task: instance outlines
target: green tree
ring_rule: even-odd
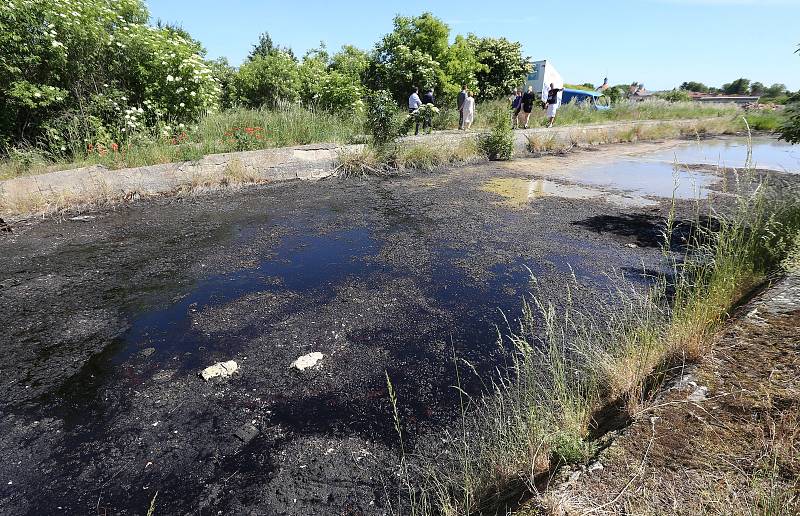
[[[764,88],[763,94],[767,97],[774,98],[782,96],[787,94],[787,89],[786,84],[776,83],[765,89]]]
[[[0,3],[0,146],[34,140],[54,152],[75,152],[76,142],[93,141],[98,138],[119,140],[147,125],[195,120],[202,113],[217,107],[220,88],[203,57],[203,48],[182,29],[161,24],[153,27],[147,25],[149,15],[142,0],[17,0]]]
[[[334,70],[327,73],[322,77],[319,89],[319,96],[317,100],[317,105],[326,110],[334,112],[359,112],[363,110],[363,99],[365,92],[364,87],[350,76]]]
[[[428,12],[416,17],[395,16],[394,21],[394,30],[389,34],[385,35],[372,52],[367,80],[372,89],[382,89],[390,92],[397,102],[402,102],[409,95],[413,86],[417,86],[421,89],[431,87],[440,92],[453,91],[452,81],[447,76],[443,67],[447,58],[449,28],[440,20]]]
[[[791,143],[800,143],[800,91],[789,99],[788,104],[785,110],[785,114],[784,121],[779,128],[778,131],[780,138]],[[800,54],[800,44],[795,52]]]
[[[231,66],[226,57],[221,57],[217,59],[210,61],[208,65],[212,72],[214,79],[220,87],[220,105],[224,110],[233,106],[233,82],[237,71]]]
[[[469,39],[457,34],[453,44],[448,48],[445,71],[450,80],[450,84],[455,87],[455,91],[447,92],[452,95],[458,93],[464,84],[477,96],[480,92],[477,77],[479,73],[486,73],[489,71],[488,66],[480,62],[476,54],[476,50],[474,45],[470,43]]]
[[[394,20],[394,30],[382,38],[372,53],[366,82],[374,89],[384,89],[390,91],[395,99],[402,102],[408,97],[413,86],[435,88],[439,96],[449,102],[457,93],[463,83],[486,98],[499,98],[523,82],[528,69],[527,61],[522,55],[520,42],[511,42],[504,38],[479,38],[473,34],[456,37],[452,45],[448,45],[449,27],[428,12],[416,17],[397,16]]]
[[[282,52],[290,56],[294,59],[295,57],[293,51],[288,47],[282,47],[274,43],[268,32],[260,33],[258,43],[254,45],[246,60],[253,60],[256,56],[267,57],[276,52]]]
[[[301,81],[298,65],[293,57],[282,51],[277,51],[265,56],[258,55],[241,66],[233,81],[234,98],[236,102],[249,107],[259,107],[263,105],[274,107],[281,101],[293,102],[300,99]]]
[[[730,83],[723,84],[722,89],[723,93],[730,95],[748,95],[750,88],[750,80],[745,78],[740,78]]]
[[[788,143],[799,144],[800,142],[800,94],[794,96],[792,100],[788,104],[785,110],[784,120],[778,130],[781,139],[790,142]]]
[[[397,43],[405,45],[414,50],[418,50],[429,55],[437,62],[444,63],[447,55],[450,29],[444,22],[429,12],[425,12],[419,16],[413,17],[396,16],[394,20],[394,31],[388,37]]]
[[[766,89],[766,88],[763,83],[756,81],[751,84],[750,89],[750,94],[753,95],[763,95]]]
[[[365,52],[352,45],[344,45],[341,50],[332,56],[330,65],[330,69],[350,78],[352,80],[360,83],[364,81],[366,72],[369,66],[369,55]]]
[[[484,67],[476,72],[478,86],[484,98],[498,98],[508,95],[514,88],[522,85],[529,70],[528,59],[523,57],[520,43],[510,41],[505,38],[479,38],[471,34],[466,38],[474,49],[478,62]]]
[[[309,50],[305,55],[298,69],[300,80],[300,88],[299,92],[301,100],[307,105],[311,105],[317,103],[320,96],[321,86],[328,72],[329,56],[325,44],[321,42],[319,48]]]
[[[701,82],[691,81],[683,82],[678,89],[691,92],[708,93],[710,88]]]
[[[626,98],[629,90],[629,85],[615,85],[606,89],[603,93],[612,103],[616,103]]]
[[[367,60],[366,54],[353,47],[346,49],[334,56],[335,61],[330,56],[323,42],[319,47],[306,53],[298,70],[300,78],[300,97],[308,105],[312,105],[332,112],[357,111],[362,110],[364,90],[360,78],[366,66]]]

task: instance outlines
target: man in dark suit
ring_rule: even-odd
[[[463,109],[465,101],[467,97],[467,88],[466,84],[462,84],[462,88],[461,92],[457,95],[457,105],[459,113],[459,130],[464,130],[464,114]]]
[[[429,88],[423,96],[422,101],[423,105],[431,104],[435,106],[435,101],[434,92],[433,88]],[[423,122],[423,132],[427,128],[432,129],[430,118],[426,116]]]

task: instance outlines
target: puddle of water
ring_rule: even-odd
[[[740,137],[734,138],[714,139],[688,143],[669,150],[646,154],[648,159],[695,164],[707,164],[738,168],[744,166],[747,158],[747,139]],[[753,138],[752,145],[752,156],[755,167],[795,173],[800,173],[800,145],[794,145],[771,138]]]
[[[538,198],[552,196],[574,199],[592,199],[601,198],[612,204],[622,207],[641,207],[659,204],[656,201],[636,195],[626,195],[615,193],[609,193],[599,189],[567,184],[558,183],[546,180],[539,179],[530,182],[528,194],[529,198]]]
[[[574,170],[566,170],[558,174],[559,177],[581,184],[595,185],[601,188],[610,188],[634,193],[639,197],[657,197],[687,199],[703,198],[708,195],[710,186],[720,180],[717,176],[699,171],[692,171],[664,162],[650,162],[626,159],[614,162],[594,165]]]
[[[72,416],[81,417],[80,413],[101,385],[114,380],[115,375],[130,376],[125,364],[144,349],[154,348],[154,359],[149,363],[158,363],[157,356],[165,361],[174,356],[180,357],[175,364],[181,371],[194,370],[207,365],[215,357],[230,357],[244,340],[252,337],[256,329],[246,328],[238,334],[215,335],[196,331],[192,326],[193,315],[211,307],[222,306],[250,294],[262,292],[294,292],[302,294],[300,303],[323,302],[333,296],[335,285],[350,278],[362,277],[384,269],[364,259],[378,254],[379,246],[367,229],[361,228],[322,235],[306,235],[287,238],[275,250],[272,256],[261,261],[257,267],[221,274],[213,274],[199,281],[185,296],[167,306],[146,310],[131,316],[131,326],[122,338],[112,343],[101,353],[94,356],[58,392],[66,410],[65,419],[71,420],[70,410],[78,410]],[[145,371],[134,380],[141,382],[154,371]],[[245,231],[241,236],[246,237],[251,231]]]
[[[743,167],[747,157],[747,138],[727,138],[687,143],[668,150],[652,152],[634,157],[621,157],[617,160],[578,167],[566,167],[547,173],[548,177],[562,179],[575,185],[570,185],[546,180],[531,182],[531,197],[555,196],[576,199],[603,198],[607,201],[620,206],[643,206],[656,204],[650,197],[688,199],[705,198],[720,178],[710,171],[690,170],[675,163],[722,165],[730,167]],[[792,145],[769,138],[758,138],[753,140],[753,159],[756,167],[800,173],[800,146]],[[526,202],[525,179],[493,179],[484,189],[503,196],[507,205],[518,208]],[[516,170],[526,171],[525,161],[517,161],[511,167]],[[625,193],[609,192],[605,190],[617,190]]]
[[[133,319],[132,325],[125,338],[127,345],[125,352],[119,353],[114,360],[121,363],[143,348],[153,347],[160,352],[176,353],[194,352],[202,348],[214,352],[214,344],[207,336],[194,333],[191,329],[191,315],[213,306],[220,306],[250,294],[270,291],[315,292],[331,296],[334,284],[348,278],[367,275],[375,270],[375,266],[364,261],[365,257],[374,256],[378,251],[378,246],[367,229],[354,229],[325,235],[307,235],[284,240],[271,258],[265,259],[254,269],[245,269],[225,274],[213,275],[200,281],[190,293],[177,302],[165,308],[146,312]],[[197,365],[190,362],[183,365]]]
[[[121,377],[137,384],[145,381],[165,363],[173,364],[180,371],[195,371],[218,359],[234,356],[242,344],[265,331],[270,324],[309,304],[323,304],[335,297],[337,286],[354,279],[380,282],[398,273],[375,259],[382,247],[366,227],[322,235],[302,234],[285,238],[270,256],[254,267],[221,274],[212,274],[193,285],[183,297],[164,306],[144,310],[131,316],[131,326],[124,336],[90,359],[58,392],[59,413],[68,421],[86,421],[85,411],[98,409],[103,404],[95,397],[102,388]],[[476,352],[476,358],[485,355],[486,347],[494,349],[494,327],[499,308],[513,315],[518,311],[520,296],[528,290],[527,271],[523,266],[498,266],[489,272],[490,281],[480,281],[469,277],[466,270],[456,264],[459,258],[445,247],[432,250],[439,257],[429,277],[420,279],[423,291],[440,307],[458,316],[459,322],[442,335],[429,335],[433,339],[455,342],[460,350]],[[234,333],[208,334],[193,327],[194,314],[234,302],[248,295],[262,292],[296,293],[298,298],[274,314],[273,321],[258,320],[258,327],[243,328]],[[426,343],[416,342],[407,336],[391,337],[390,347],[402,350],[403,359],[424,359]],[[129,365],[139,353],[148,348],[154,348],[145,364]],[[239,236],[245,240],[252,237],[252,230],[246,228]],[[329,419],[332,424],[341,419],[333,414]]]
[[[504,198],[501,204],[518,209],[526,205],[532,200],[547,197],[557,197],[571,199],[601,199],[614,205],[622,207],[642,207],[658,204],[653,200],[637,195],[629,195],[617,193],[611,193],[598,188],[593,188],[571,184],[565,184],[543,179],[537,179],[531,180],[519,178],[497,178],[489,181],[483,186],[483,190],[499,195]]]

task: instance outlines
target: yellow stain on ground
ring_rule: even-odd
[[[528,204],[529,196],[530,180],[522,178],[495,178],[485,182],[481,188],[484,191],[496,194],[504,199],[498,203],[516,209],[520,209]]]

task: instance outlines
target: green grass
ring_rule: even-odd
[[[310,110],[297,105],[289,104],[277,109],[232,109],[204,117],[195,126],[185,128],[187,138],[175,145],[170,138],[165,138],[152,132],[143,132],[136,135],[116,152],[109,149],[103,157],[96,152],[88,153],[84,142],[69,142],[70,154],[78,159],[54,157],[41,150],[33,147],[14,149],[8,159],[0,162],[0,179],[91,165],[102,165],[112,169],[143,166],[172,162],[197,160],[207,155],[243,150],[253,150],[298,145],[321,142],[340,143],[350,143],[363,133],[363,119],[359,116],[334,115],[323,111]],[[225,134],[235,128],[260,127],[265,129],[263,139],[249,138],[242,142],[234,142]]]
[[[664,260],[673,273],[643,294],[631,286],[619,287],[614,301],[592,313],[572,301],[579,282],[567,286],[566,303],[559,306],[535,296],[524,302],[523,315],[517,328],[509,327],[498,340],[508,352],[509,369],[491,384],[482,398],[468,400],[467,408],[461,407],[463,432],[454,435],[439,456],[420,459],[426,466],[404,472],[406,485],[413,485],[414,500],[405,500],[415,514],[468,514],[504,512],[521,494],[535,492],[537,481],[565,463],[584,463],[594,454],[594,443],[589,440],[591,420],[605,407],[614,406],[633,414],[649,401],[655,387],[674,365],[703,360],[711,355],[713,338],[741,298],[799,254],[800,248],[800,201],[795,197],[784,198],[747,174],[740,178],[741,191],[736,192],[736,202],[702,214],[698,212],[685,233],[688,242],[680,251],[669,247],[676,221],[670,216],[665,229]],[[701,215],[713,215],[714,225]]]
[[[115,152],[109,150],[102,156],[95,152],[87,152],[87,143],[82,141],[68,141],[64,155],[52,155],[38,147],[24,146],[10,150],[8,157],[0,162],[0,179],[92,165],[101,165],[113,169],[142,166],[172,162],[197,160],[209,154],[327,142],[340,144],[365,141],[364,120],[361,114],[338,115],[312,110],[292,103],[275,109],[250,109],[236,108],[206,116],[193,126],[177,130],[186,132],[186,137],[178,143],[148,130],[134,135]],[[671,103],[655,99],[643,102],[622,102],[609,111],[594,111],[574,105],[563,106],[559,111],[557,126],[567,126],[620,121],[643,120],[667,120],[716,117],[734,119],[742,112],[733,105],[713,105],[694,103]],[[509,111],[507,101],[500,100],[481,103],[477,108],[474,129],[478,131],[492,129],[491,113]],[[748,120],[754,129],[772,131],[778,126],[780,115],[772,112],[748,113]],[[456,108],[444,106],[434,119],[434,128],[438,130],[455,130],[458,124],[458,114]],[[235,128],[257,127],[264,128],[263,139],[251,138],[233,142],[226,134]],[[545,126],[544,112],[535,110],[531,118],[531,126]],[[405,117],[403,110],[398,110],[398,117]]]
[[[727,104],[705,104],[690,102],[676,102],[672,103],[658,99],[639,102],[630,102],[624,101],[614,105],[613,109],[605,111],[596,111],[572,104],[564,105],[559,109],[556,123],[560,126],[566,126],[621,121],[648,120],[667,120],[718,117],[732,118],[740,115],[743,111],[735,105]],[[477,105],[473,128],[486,129],[491,128],[490,113],[499,109],[511,111],[506,101],[489,101]],[[440,130],[457,128],[458,114],[456,108],[444,107],[434,121],[434,128]],[[531,126],[545,126],[547,121],[543,110],[534,108],[530,121]]]
[[[338,155],[336,165],[337,173],[343,177],[357,177],[371,175],[381,176],[386,175],[392,175],[410,169],[426,171],[431,171],[442,166],[466,164],[481,159],[476,138],[465,138],[455,146],[432,145],[428,143],[406,143],[390,144],[378,147],[367,145],[361,149],[353,151],[341,150]]]
[[[747,113],[745,117],[751,129],[759,131],[764,131],[773,132],[777,130],[783,121],[783,116],[781,112],[769,110],[770,111],[755,111]]]

